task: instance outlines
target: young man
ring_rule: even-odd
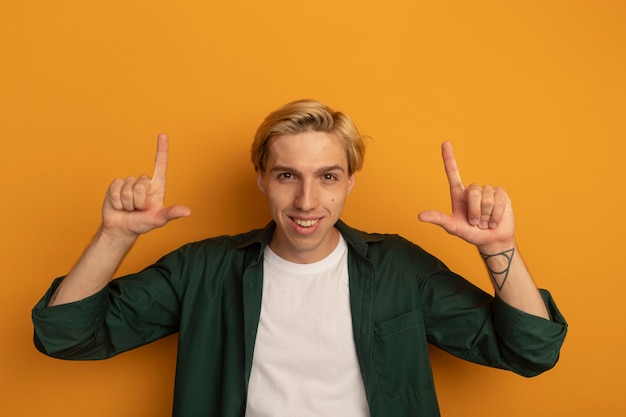
[[[154,176],[113,181],[104,200],[102,225],[90,246],[67,277],[57,279],[33,311],[36,348],[51,356],[69,359],[104,359],[179,331],[179,343],[173,416],[435,416],[439,415],[426,343],[473,362],[534,376],[555,365],[567,326],[547,291],[538,291],[520,256],[515,243],[513,211],[506,192],[499,188],[462,185],[450,143],[441,147],[453,205],[451,216],[433,210],[420,213],[420,219],[440,226],[477,247],[494,282],[495,298],[448,270],[440,261],[399,236],[364,233],[351,228],[339,220],[346,198],[355,185],[355,172],[362,167],[365,145],[350,118],[316,101],[302,100],[288,104],[269,115],[258,130],[251,150],[259,189],[266,196],[273,220],[264,229],[188,244],[139,273],[111,280],[121,261],[139,235],[191,213],[185,206],[163,207],[168,151],[167,136],[159,135]]]

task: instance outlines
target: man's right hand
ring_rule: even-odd
[[[172,220],[190,215],[191,211],[188,207],[181,205],[174,205],[167,207],[163,206],[166,187],[166,177],[168,161],[168,136],[161,133],[158,137],[153,177],[151,178],[145,174],[137,178],[132,177],[114,180],[107,191],[103,206],[103,223],[102,232],[113,237],[130,239],[134,240],[141,234],[146,233],[156,228],[163,226]]]
[[[125,256],[139,235],[160,227],[177,218],[191,215],[191,210],[183,205],[163,206],[166,184],[166,176],[168,157],[168,137],[162,133],[158,138],[157,152],[153,178],[143,175],[137,179],[133,178],[115,180],[108,189],[103,206],[103,222],[92,242],[73,268],[64,279],[47,305],[53,306],[81,300],[97,292],[107,285]]]

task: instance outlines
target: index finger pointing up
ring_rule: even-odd
[[[452,197],[463,195],[465,189],[462,183],[460,175],[454,154],[452,144],[446,141],[442,145],[442,155],[445,169]]]
[[[168,138],[166,134],[159,134],[157,142],[157,149],[154,168],[153,179],[164,184],[166,180],[166,176],[168,161],[168,151],[169,147]]]

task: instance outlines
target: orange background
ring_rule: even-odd
[[[370,231],[398,232],[426,248],[484,289],[490,285],[475,249],[416,219],[419,211],[431,208],[448,209],[448,194],[438,146],[443,140],[453,141],[464,181],[505,185],[515,204],[519,244],[539,286],[550,289],[571,326],[558,364],[552,371],[531,379],[466,363],[432,348],[435,377],[443,416],[613,416],[626,414],[623,377],[626,371],[623,302],[626,285],[624,269],[624,215],[626,68],[626,7],[622,1],[425,1],[407,0],[227,1],[4,1],[0,7],[0,220],[3,279],[0,307],[0,416],[169,416],[171,408],[176,336],[105,361],[76,363],[50,359],[34,351],[30,310],[56,276],[66,274],[96,230],[104,191],[113,178],[151,172],[157,133],[166,131],[172,141],[167,202],[190,205],[195,214],[141,238],[119,272],[133,272],[187,241],[225,233],[233,234],[266,224],[268,217],[247,153],[255,128],[269,111],[288,101],[304,97],[317,98],[352,115],[363,133],[372,137],[365,163],[343,217],[350,225]]]

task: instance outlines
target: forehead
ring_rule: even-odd
[[[278,136],[272,139],[269,147],[268,164],[267,169],[272,169],[272,166],[278,165],[295,166],[309,166],[314,167],[334,165],[338,165],[347,170],[348,162],[345,148],[343,140],[334,133],[314,131],[308,131],[296,134],[290,134]]]

